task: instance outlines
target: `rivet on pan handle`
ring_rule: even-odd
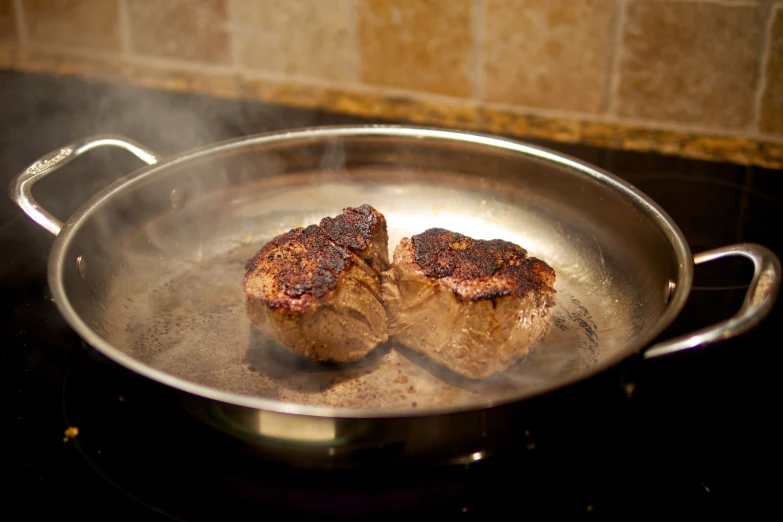
[[[729,319],[689,334],[654,345],[644,353],[645,360],[709,344],[738,336],[754,327],[766,317],[773,307],[781,282],[781,263],[773,252],[760,245],[746,243],[733,245],[701,253],[694,256],[694,264],[700,264],[727,257],[739,256],[749,258],[754,263],[754,273],[743,303],[738,313]]]
[[[118,135],[104,134],[83,139],[62,147],[44,156],[17,175],[12,181],[9,187],[9,194],[12,200],[24,210],[27,215],[44,228],[55,235],[61,230],[63,223],[37,204],[32,194],[32,187],[40,180],[84,153],[98,147],[109,146],[117,147],[127,150],[148,164],[155,164],[159,160],[159,156],[132,140]]]

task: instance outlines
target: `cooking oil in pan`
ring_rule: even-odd
[[[537,389],[566,374],[582,370],[598,362],[600,332],[587,307],[563,284],[557,283],[558,304],[555,308],[551,333],[545,340],[532,348],[529,355],[504,372],[484,381],[475,381],[459,376],[425,357],[392,342],[383,344],[357,363],[328,365],[314,363],[298,356],[258,333],[252,326],[244,311],[242,285],[245,261],[262,245],[241,245],[224,255],[190,265],[185,271],[157,286],[145,289],[135,298],[125,326],[115,344],[126,347],[132,356],[150,366],[189,381],[224,391],[300,404],[354,408],[385,409],[427,408],[485,403]]]

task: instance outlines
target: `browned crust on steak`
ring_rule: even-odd
[[[333,217],[326,217],[321,220],[320,225],[327,237],[336,244],[345,247],[379,271],[388,270],[388,245],[387,226],[385,217],[370,205],[364,204],[357,208],[345,208],[340,215]]]
[[[357,208],[347,208],[339,215],[335,217],[326,217],[321,220],[320,225],[324,230],[328,238],[338,244],[346,247],[357,253],[369,247],[374,232],[381,226],[386,227],[385,217],[369,205],[365,204]]]
[[[432,228],[410,238],[413,244],[413,260],[426,276],[438,279],[453,291],[456,296],[464,300],[493,299],[509,295],[522,295],[532,291],[544,294],[554,294],[555,271],[540,259],[528,256],[527,251],[515,244],[501,240],[475,240],[464,235],[439,228]]]
[[[344,248],[331,242],[315,224],[304,228],[297,228],[276,237],[262,247],[260,251],[245,264],[245,285],[252,276],[258,288],[255,298],[274,308],[301,309],[335,289],[340,280],[340,275],[352,262],[350,253]]]

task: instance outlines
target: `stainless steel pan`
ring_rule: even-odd
[[[531,406],[638,359],[662,356],[739,335],[761,321],[772,307],[780,284],[780,263],[773,253],[758,244],[738,244],[692,256],[677,225],[649,198],[617,177],[585,163],[545,149],[497,137],[453,131],[391,126],[315,128],[240,138],[163,159],[128,138],[106,135],[85,139],[48,154],[18,175],[9,188],[12,199],[34,220],[56,236],[49,263],[49,283],[57,308],[88,344],[126,369],[182,391],[186,407],[207,423],[245,441],[265,455],[301,466],[348,466],[380,460],[436,459],[463,463],[513,445],[533,415]],[[558,300],[553,331],[527,358],[497,377],[478,382],[463,379],[391,342],[355,365],[321,366],[303,361],[257,335],[242,311],[243,262],[274,235],[366,202],[387,215],[391,248],[403,237],[438,225],[478,238],[502,238],[518,243],[556,268]],[[651,341],[679,315],[691,288],[694,265],[729,256],[746,256],[756,267],[745,301],[737,316],[681,338],[650,346]],[[148,164],[95,195],[63,224],[36,203],[30,192],[35,183],[83,153],[103,145],[124,148]]]

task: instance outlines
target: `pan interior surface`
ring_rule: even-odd
[[[473,143],[431,138],[358,136],[302,137],[269,142],[251,139],[169,161],[123,180],[72,218],[57,252],[64,299],[77,318],[76,330],[87,329],[102,342],[91,343],[111,358],[133,361],[132,368],[143,373],[148,368],[228,402],[234,397],[265,399],[287,404],[391,413],[467,408],[524,398],[582,378],[619,360],[650,341],[678,311],[685,296],[667,294],[672,285],[686,289],[691,282],[684,277],[678,233],[634,195],[611,181],[539,155]],[[390,340],[356,364],[320,365],[302,359],[256,332],[244,311],[242,289],[245,261],[274,236],[366,202],[387,216],[390,253],[401,238],[438,226],[479,239],[504,239],[518,244],[556,269],[557,300],[551,333],[508,370],[483,381],[468,380]]]

